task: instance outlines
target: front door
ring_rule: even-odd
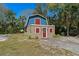
[[[42,38],[43,36],[43,38],[47,38],[47,32],[46,28],[43,28]]]

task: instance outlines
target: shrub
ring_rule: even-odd
[[[60,36],[58,33],[57,35],[53,35],[54,38],[59,38]]]
[[[28,39],[32,39],[31,34],[30,36],[29,34]]]

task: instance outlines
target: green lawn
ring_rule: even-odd
[[[41,56],[39,55],[43,56],[42,55],[44,56],[45,55],[73,55],[75,54],[71,52],[64,49],[60,49],[54,48],[54,47],[49,50],[47,50],[41,47],[39,43],[39,39],[29,39],[28,40],[27,35],[23,34],[9,34],[8,36],[8,40],[5,41],[1,41],[0,44],[0,55],[9,56],[7,55],[11,56],[9,55],[14,56],[22,56],[20,55],[25,56],[37,56],[35,55]]]

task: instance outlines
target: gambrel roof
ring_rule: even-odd
[[[27,25],[26,23],[25,28],[27,28],[29,21],[31,18],[39,17],[47,21],[46,22],[48,25],[47,18],[39,14],[35,14],[33,15],[28,17],[27,21]]]

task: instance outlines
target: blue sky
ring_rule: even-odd
[[[28,10],[29,9],[34,10],[36,6],[36,4],[34,3],[5,3],[4,6],[5,7],[11,10],[15,13],[16,13],[16,17],[19,17],[21,12],[24,10]]]
[[[6,3],[5,2],[4,7],[9,9],[13,11],[16,15],[16,18],[18,18],[18,17],[23,15],[27,17],[29,13],[29,16],[36,7],[36,4],[34,3]],[[53,13],[49,12],[46,14],[49,16],[53,16],[54,15],[54,11]],[[26,13],[25,14],[25,12],[26,12]],[[22,13],[23,13],[23,14],[22,15]]]

